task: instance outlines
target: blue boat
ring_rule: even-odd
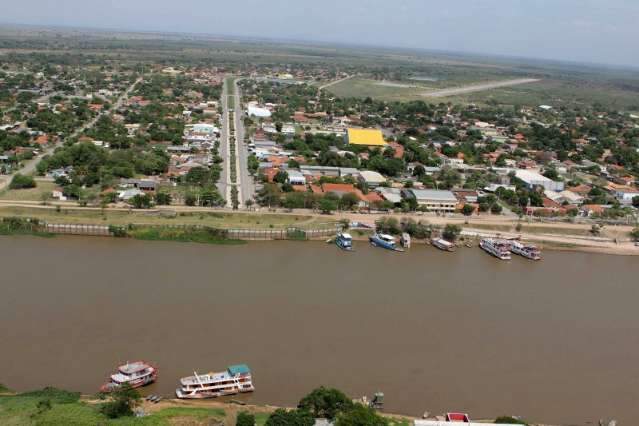
[[[335,242],[337,246],[343,250],[350,251],[354,250],[353,249],[352,242],[352,237],[350,234],[346,233],[338,233],[335,239]]]
[[[402,252],[405,251],[397,246],[395,238],[390,235],[376,233],[369,238],[371,245],[389,250]]]

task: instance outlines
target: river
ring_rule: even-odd
[[[535,263],[516,257],[510,262],[500,262],[474,247],[449,254],[422,245],[402,255],[356,243],[356,253],[345,253],[325,243],[281,242],[223,246],[74,237],[0,237],[0,382],[19,392],[48,385],[90,393],[95,392],[118,363],[138,359],[153,361],[160,369],[159,381],[147,391],[171,396],[181,376],[221,369],[230,364],[246,362],[252,368],[257,392],[245,398],[250,402],[291,405],[317,385],[335,386],[356,397],[384,391],[387,411],[419,416],[424,412],[465,411],[475,418],[488,418],[503,414],[520,414],[532,420],[568,424],[583,424],[603,418],[615,418],[629,425],[639,416],[639,336],[638,284],[639,268],[636,258],[579,253],[545,252],[545,260]]]

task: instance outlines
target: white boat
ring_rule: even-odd
[[[536,246],[528,244],[524,244],[518,241],[511,241],[511,252],[519,255],[531,260],[541,260],[541,252]]]
[[[144,361],[136,361],[134,362],[128,362],[125,364],[119,366],[117,372],[109,377],[109,381],[100,388],[101,392],[111,392],[125,384],[127,384],[134,388],[145,386],[152,383],[157,379],[158,369],[149,363]]]
[[[176,397],[182,399],[203,399],[249,392],[254,392],[251,372],[248,366],[243,364],[228,367],[226,371],[201,375],[196,373],[192,376],[186,377],[180,380],[181,387],[176,390]]]
[[[501,260],[511,260],[511,253],[510,251],[511,245],[509,242],[502,240],[485,238],[480,241],[480,247],[485,251]]]
[[[444,239],[440,238],[435,238],[431,240],[431,244],[435,247],[441,250],[451,252],[455,250],[455,245],[452,243]]]

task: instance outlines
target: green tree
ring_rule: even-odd
[[[516,418],[509,416],[501,416],[496,419],[494,423],[499,424],[515,424],[528,425],[528,423],[521,419]]]
[[[462,214],[466,216],[471,216],[475,210],[475,209],[472,205],[468,204],[465,204],[462,208]]]
[[[461,227],[457,225],[451,224],[447,224],[444,229],[443,233],[442,234],[443,238],[449,241],[454,242],[456,241],[461,232]]]
[[[147,209],[151,207],[152,201],[152,197],[147,194],[140,194],[136,195],[129,201],[132,206],[137,209]]]
[[[36,182],[32,176],[26,176],[18,173],[13,177],[9,187],[11,189],[19,189],[36,188]]]
[[[155,203],[158,205],[170,205],[172,201],[172,197],[170,193],[166,192],[157,192],[155,196]]]
[[[499,214],[503,211],[502,206],[497,203],[493,204],[491,208],[490,207],[491,213],[495,214]]]
[[[639,227],[635,227],[630,233],[630,235],[635,241],[639,241]]]
[[[288,411],[284,409],[278,409],[270,415],[265,424],[265,426],[311,426],[316,422],[310,412],[300,410],[294,410]]]
[[[255,419],[254,415],[244,411],[241,411],[243,412],[238,413],[236,421],[236,426],[255,426]]]
[[[353,407],[352,401],[342,392],[333,388],[320,387],[314,390],[299,401],[298,408],[311,412],[315,418],[324,418],[332,420],[341,412],[349,410]]]
[[[277,183],[283,184],[287,182],[288,178],[288,173],[285,171],[283,170],[279,170],[275,176],[274,175],[273,181]]]
[[[337,209],[337,202],[334,200],[325,196],[319,200],[318,207],[320,211],[324,214],[329,214]]]
[[[339,414],[335,423],[336,426],[386,426],[389,424],[388,420],[378,415],[373,409],[360,404],[356,404],[349,410]]]
[[[138,391],[132,388],[129,384],[124,384],[113,391],[110,396],[110,400],[101,406],[100,411],[109,418],[117,418],[127,416],[131,416],[134,414],[133,410],[141,400],[141,397]]]
[[[637,208],[639,208],[639,196],[636,196],[632,198],[632,205]]]

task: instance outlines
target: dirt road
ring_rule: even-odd
[[[422,96],[427,97],[446,97],[459,95],[493,89],[537,82],[541,80],[538,79],[527,78],[523,79],[516,79],[473,84],[457,87],[436,90],[422,93]]]

